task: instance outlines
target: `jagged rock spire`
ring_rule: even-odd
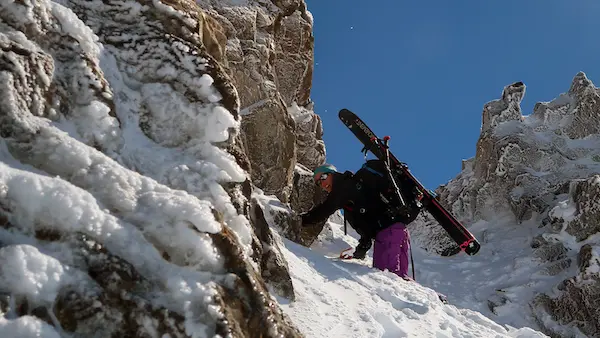
[[[501,99],[492,101],[488,103],[484,106],[482,117],[482,133],[502,122],[510,120],[518,120],[522,119],[520,104],[525,94],[525,85],[521,82],[517,82],[504,87]]]
[[[594,90],[594,86],[591,80],[589,80],[584,72],[578,72],[574,78],[573,78],[571,86],[568,92],[570,95],[579,98],[586,93],[587,90],[590,89]]]

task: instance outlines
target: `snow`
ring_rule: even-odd
[[[37,318],[32,316],[23,316],[13,320],[10,320],[0,317],[0,336],[8,338],[11,337],[27,337],[50,338],[60,338],[60,336],[53,327]]]
[[[312,248],[304,247],[283,238],[282,250],[289,266],[296,293],[296,302],[279,299],[282,308],[307,337],[543,337],[547,336],[530,328],[526,306],[520,301],[503,306],[499,315],[492,314],[487,307],[486,298],[502,287],[509,298],[516,298],[531,294],[548,283],[543,276],[528,288],[519,287],[521,280],[533,273],[536,265],[519,262],[519,255],[523,255],[523,251],[514,249],[527,247],[526,239],[513,242],[506,240],[495,245],[482,246],[482,254],[472,257],[463,254],[450,258],[441,258],[417,248],[412,249],[415,257],[417,283],[404,280],[389,272],[372,269],[370,252],[364,261],[347,261],[335,259],[340,251],[357,244],[357,235],[352,229],[344,236],[340,215],[333,215]],[[280,208],[272,196],[257,195],[268,216],[270,208]],[[450,304],[441,303],[436,291],[448,296]],[[480,224],[476,227],[482,232],[489,224]],[[525,231],[520,227],[512,232]],[[515,271],[515,263],[520,265]]]
[[[0,198],[6,203],[21,207],[14,210],[13,217],[17,224],[28,224],[37,228],[53,227],[58,230],[70,232],[78,231],[103,240],[104,244],[114,253],[133,263],[143,274],[150,275],[157,271],[163,271],[165,282],[182,274],[175,267],[168,264],[144,237],[144,234],[133,225],[122,221],[108,213],[89,192],[70,185],[61,179],[41,176],[11,168],[0,162]],[[139,202],[140,213],[131,219],[146,225],[143,229],[145,234],[163,242],[165,247],[172,247],[174,260],[178,259],[177,252],[186,255],[185,259],[199,266],[215,266],[212,270],[217,271],[221,261],[214,251],[211,243],[207,239],[197,235],[182,222],[177,222],[172,230],[159,225],[161,219],[155,219],[156,214],[155,210],[172,209],[175,214],[190,214],[186,210],[177,206],[180,199],[173,195],[148,193],[141,193],[148,202],[155,197],[157,205]],[[3,247],[0,255],[8,265],[19,271],[10,276],[7,270],[2,270],[5,285],[13,285],[8,289],[19,294],[27,294],[34,300],[52,301],[59,283],[65,280],[69,281],[68,275],[64,275],[65,268],[55,261],[43,256],[38,250],[18,243],[16,247]],[[4,229],[0,234],[0,242],[17,243],[23,241]],[[217,231],[221,225],[210,220],[206,214],[204,223],[209,226],[205,231]],[[31,280],[29,284],[18,284],[21,277]],[[126,205],[137,204],[133,201],[122,200]],[[21,229],[25,232],[36,229]],[[195,205],[201,211],[201,205]]]
[[[589,275],[591,275],[596,274],[596,275],[600,274],[600,248],[596,247],[592,247],[592,256],[590,260],[591,263],[589,267],[587,267],[585,273]]]
[[[287,107],[287,110],[295,121],[299,124],[309,121],[313,118],[314,114],[314,112],[303,107],[298,106],[298,104],[294,101],[291,105]]]
[[[19,246],[9,246],[0,249],[0,259],[3,263],[0,267],[0,285],[4,288],[21,295],[27,295],[30,300],[36,305],[46,302],[51,303],[55,298],[60,286],[70,283],[73,280],[69,274],[65,271],[65,267],[57,260],[42,254],[35,247],[28,245],[21,245]]]
[[[121,93],[114,99],[121,126],[124,147],[120,153],[119,159],[129,167],[136,168],[144,175],[186,191],[200,198],[209,200],[217,210],[224,214],[225,220],[238,235],[249,253],[250,249],[251,233],[249,222],[244,216],[238,215],[229,195],[219,183],[223,182],[242,182],[247,179],[248,174],[241,169],[232,155],[210,143],[223,141],[230,137],[230,131],[239,129],[240,122],[235,120],[229,112],[217,104],[212,104],[207,107],[189,104],[183,97],[169,88],[155,84],[144,85],[139,92],[127,84],[135,81],[119,70],[115,56],[109,50],[104,50],[100,62],[108,80],[115,91]],[[140,128],[140,117],[138,113],[143,100],[152,107],[153,117],[162,128],[158,134],[165,141],[164,145],[157,144],[148,138]],[[206,75],[198,82],[205,87],[202,92],[211,95],[215,90],[212,86],[212,79]],[[186,135],[196,135],[197,138],[188,142],[187,147],[181,148],[168,147],[169,142],[174,143],[182,142]],[[174,123],[178,118],[185,119],[184,123]],[[185,126],[185,130],[179,129],[181,125]]]
[[[47,0],[37,0],[48,4],[51,9],[51,13],[60,23],[59,27],[62,31],[62,33],[76,40],[85,53],[89,55],[96,55],[98,52],[98,47],[97,43],[98,37],[93,33],[91,29],[87,26],[74,14],[72,10],[59,4],[51,2]]]
[[[495,172],[496,175],[501,176],[506,176],[509,166],[509,165],[505,164],[505,161],[518,163],[520,160],[522,151],[520,147],[516,144],[511,143],[502,148],[500,157],[499,157],[497,166]]]

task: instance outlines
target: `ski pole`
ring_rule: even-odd
[[[394,178],[391,170],[390,163],[389,149],[388,142],[391,138],[388,136],[384,136],[383,141],[379,140],[380,143],[382,143],[385,150],[385,161],[384,161],[386,168],[386,170],[391,181],[398,198],[402,206],[402,207],[406,207],[406,203]]]

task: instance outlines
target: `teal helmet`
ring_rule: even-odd
[[[323,164],[325,165],[318,166],[313,172],[313,177],[314,177],[320,174],[327,173],[332,173],[337,172],[337,171],[336,167],[330,164]]]

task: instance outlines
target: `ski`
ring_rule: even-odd
[[[388,144],[389,136],[382,139],[378,138],[372,130],[355,114],[351,111],[344,108],[339,111],[339,118],[346,126],[359,140],[364,146],[363,151],[365,154],[369,151],[380,160],[388,161],[392,171],[403,174],[415,183],[415,184],[423,194],[422,202],[424,207],[458,245],[467,255],[474,255],[480,250],[480,244],[474,236],[448,211],[442,206],[431,191],[425,188],[411,172],[406,164],[399,161],[388,148]]]

